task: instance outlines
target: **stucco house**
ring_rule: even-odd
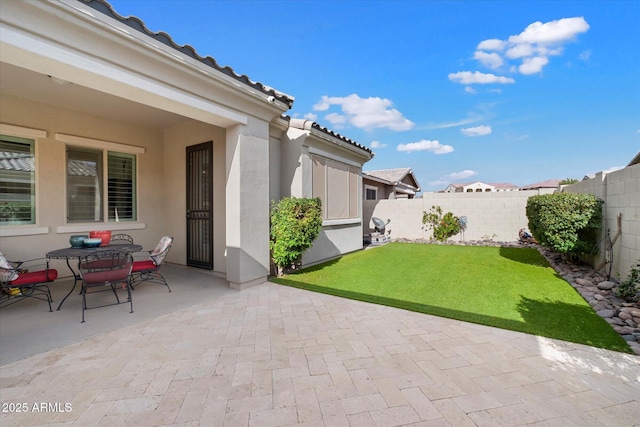
[[[302,261],[312,264],[362,247],[361,166],[374,155],[369,149],[317,125],[285,117],[295,98],[218,65],[212,57],[202,57],[189,46],[178,46],[168,34],[151,32],[138,18],[120,16],[104,0],[44,0],[35,2],[3,1],[0,17],[0,136],[0,235],[2,251],[15,260],[42,257],[47,251],[68,246],[70,235],[104,229],[127,233],[146,248],[153,248],[163,234],[176,238],[167,261],[181,265],[207,269],[228,281],[231,287],[242,288],[264,281],[270,272],[269,239],[269,211],[271,202],[286,196],[321,197],[326,207],[322,235]]]
[[[365,200],[375,200],[405,198],[413,199],[421,189],[415,176],[411,168],[397,168],[393,169],[378,170],[363,172],[362,176],[363,180],[363,192]]]
[[[487,183],[479,181],[469,183],[462,183],[450,184],[442,191],[446,193],[469,192],[494,192],[513,191],[517,191],[518,187],[513,184],[507,183]]]

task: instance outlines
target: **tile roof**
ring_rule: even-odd
[[[14,152],[0,151],[0,170],[8,170],[21,171],[32,172],[35,170],[34,165],[34,158],[32,154],[28,153],[18,153]]]
[[[562,180],[556,179],[551,179],[553,180],[548,180],[528,185],[521,187],[522,190],[534,189],[543,188],[557,188]]]
[[[175,43],[171,36],[164,32],[151,32],[145,25],[143,21],[134,16],[124,17],[118,14],[110,4],[105,0],[77,0],[86,4],[92,8],[123,23],[131,28],[136,30],[168,46],[193,58],[204,64],[233,78],[238,81],[273,97],[287,105],[290,109],[293,105],[294,99],[267,86],[261,83],[250,80],[248,76],[238,74],[229,66],[220,66],[215,59],[209,56],[203,57],[198,54],[192,46],[188,45],[179,45]]]
[[[4,151],[0,151],[0,170],[10,171],[35,172],[34,162],[34,158],[32,154],[19,153]],[[80,160],[69,160],[67,164],[68,169],[68,174],[72,176],[97,176],[96,167],[94,163]]]
[[[362,145],[351,139],[341,135],[325,127],[320,126],[318,123],[309,120],[292,118],[288,116],[283,116],[284,119],[289,121],[290,126],[298,129],[305,130],[309,130],[313,129],[320,132],[328,135],[332,137],[340,140],[369,153],[372,157],[374,156],[373,151],[367,147]]]
[[[401,181],[407,174],[411,173],[411,168],[398,168],[394,169],[390,169],[369,171],[363,171],[364,174],[386,181],[390,183],[396,183]]]
[[[473,184],[478,183],[489,185],[495,187],[493,188],[510,189],[514,189],[519,188],[515,185],[510,183],[495,183],[479,181],[472,181],[474,182],[460,183],[455,183],[449,184],[452,186],[456,188],[462,188],[469,185]]]

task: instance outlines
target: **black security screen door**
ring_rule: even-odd
[[[213,170],[212,141],[187,147],[186,151],[187,163],[187,204],[186,208],[187,228],[187,265],[213,270]]]

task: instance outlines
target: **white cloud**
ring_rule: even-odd
[[[342,115],[335,113],[328,113],[324,118],[332,124],[334,125],[338,125],[342,126],[347,122],[347,118],[343,115]]]
[[[446,179],[451,181],[455,181],[465,179],[474,176],[478,175],[478,172],[471,170],[464,170],[462,171],[449,174],[442,177],[439,179]]]
[[[315,121],[317,120],[317,114],[311,113],[307,113],[303,115],[303,118],[308,120]]]
[[[466,86],[464,90],[466,93],[473,94],[477,94],[477,90],[470,86]]]
[[[590,26],[583,17],[571,17],[551,21],[543,23],[539,21],[529,24],[520,34],[508,36],[507,40],[493,39],[484,40],[478,44],[474,57],[483,66],[493,70],[498,69],[506,64],[506,60],[523,60],[519,65],[506,67],[511,70],[516,70],[523,74],[532,74],[539,73],[549,62],[548,56],[560,56],[564,51],[563,45],[573,40],[580,34],[589,30]],[[583,60],[587,60],[591,52],[585,50],[579,57]],[[504,57],[497,52],[504,52]]]
[[[492,69],[497,69],[502,66],[504,62],[502,58],[499,54],[495,52],[489,53],[482,51],[476,51],[474,54],[474,59],[478,60],[485,66]]]
[[[493,74],[487,73],[482,73],[477,71],[473,72],[467,71],[462,71],[455,73],[451,73],[447,76],[451,81],[463,84],[490,84],[494,83],[505,84],[510,84],[516,81],[512,78],[501,76],[497,76]]]
[[[439,141],[435,140],[432,141],[428,140],[421,140],[421,141],[405,144],[400,144],[397,146],[397,150],[402,152],[425,151],[430,151],[436,154],[446,154],[454,151],[453,147],[448,145],[442,145]]]
[[[520,44],[512,47],[506,51],[505,55],[507,58],[514,59],[526,57],[533,55],[534,51],[532,46],[528,44]]]
[[[518,35],[508,37],[508,42],[516,44],[526,43],[529,44],[554,44],[566,42],[575,38],[577,34],[585,32],[590,28],[589,25],[583,17],[575,17],[571,18],[565,18],[544,23],[538,21],[531,24],[522,32]]]
[[[483,41],[478,44],[477,49],[480,50],[486,50],[499,51],[503,50],[506,44],[506,42],[502,40],[496,39],[489,39]]]
[[[533,57],[531,58],[525,58],[521,64],[518,69],[521,74],[527,75],[532,74],[539,73],[542,69],[549,61],[547,57]]]
[[[479,136],[483,136],[488,135],[492,133],[492,129],[490,126],[482,125],[481,126],[466,128],[461,129],[461,131],[464,135],[472,137]]]
[[[435,181],[429,182],[429,185],[436,186],[447,185],[454,181],[458,181],[466,179],[470,177],[478,175],[478,172],[471,170],[463,170],[463,171],[451,173],[440,177]]]
[[[370,143],[370,147],[374,149],[379,149],[387,147],[387,144],[384,144],[376,140],[375,140]]]
[[[393,104],[391,100],[377,97],[361,98],[356,94],[352,94],[346,97],[334,97],[322,96],[321,100],[316,103],[313,108],[316,111],[325,111],[329,110],[331,106],[335,105],[339,106],[343,114],[330,113],[324,118],[333,124],[343,125],[348,124],[363,129],[370,130],[376,128],[387,128],[396,131],[404,131],[413,128],[415,124],[403,116],[401,112],[396,109],[391,108]]]
[[[454,122],[431,123],[424,128],[430,130],[439,129],[443,129],[467,125],[481,121],[486,118],[476,113],[471,113],[468,118],[459,120]]]

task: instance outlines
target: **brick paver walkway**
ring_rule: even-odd
[[[504,426],[628,426],[640,424],[640,357],[634,356],[319,294],[267,283],[259,286],[0,367],[2,412],[0,422],[3,427],[44,425],[101,426],[291,426]]]

